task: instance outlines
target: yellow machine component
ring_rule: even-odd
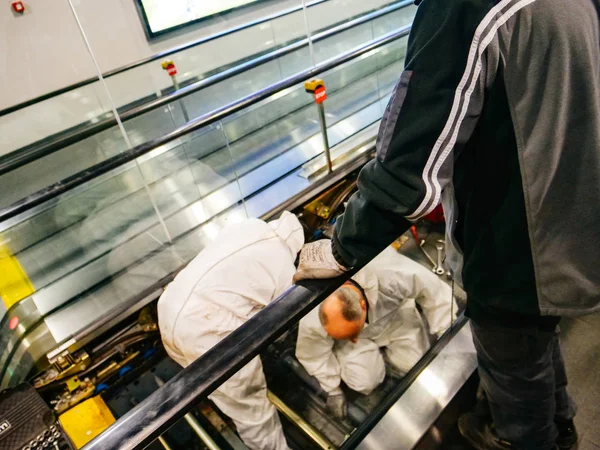
[[[128,356],[120,362],[118,363],[114,361],[110,363],[107,367],[98,372],[96,376],[98,382],[102,381],[119,370],[130,362],[138,356],[140,355],[140,351],[136,351]]]
[[[93,396],[95,391],[95,384],[87,378],[83,380],[80,380],[81,384],[75,391],[68,393],[60,398],[60,400],[54,405],[54,409],[58,415],[65,412],[76,405]]]
[[[81,403],[59,416],[59,420],[65,431],[78,450],[86,444],[105,430],[116,421],[113,415],[103,400],[100,396],[96,396]]]
[[[69,392],[73,392],[81,386],[81,382],[78,377],[75,376],[66,381],[66,385]]]
[[[314,79],[305,82],[305,88],[306,92],[310,93],[314,93],[316,89],[322,86],[324,86],[324,81],[321,79]]]
[[[8,309],[21,300],[34,293],[35,289],[29,278],[16,257],[10,251],[6,246],[0,245],[0,279],[0,296]]]
[[[325,221],[329,220],[333,214],[348,197],[355,187],[356,183],[350,180],[343,180],[324,192],[310,203],[304,207],[303,212],[302,219],[308,228],[312,230],[317,228]]]
[[[84,352],[79,352],[76,356],[66,352],[58,356],[51,361],[57,373],[56,379],[63,379],[86,369],[91,363],[91,361],[88,354]]]
[[[144,332],[150,332],[158,330],[158,326],[154,318],[151,313],[151,309],[148,305],[141,310],[138,319],[138,323]]]
[[[342,186],[343,186],[347,183],[345,181],[341,181],[323,193],[318,197],[310,203],[304,207],[304,212],[313,214],[323,219],[328,219],[332,211],[330,204]]]

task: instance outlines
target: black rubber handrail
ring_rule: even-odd
[[[106,72],[102,74],[105,79],[171,55],[244,30],[272,20],[278,19],[302,10],[304,6],[300,5],[295,7],[289,8],[247,23],[180,45],[115,69]],[[11,113],[23,108],[42,102],[51,98],[93,83],[99,81],[97,75],[81,81],[15,105],[13,105],[0,111],[0,117]],[[307,9],[330,0],[313,0],[306,4]]]
[[[232,114],[236,113],[272,96],[277,93],[294,86],[376,49],[408,35],[412,26],[408,25],[385,35],[365,45],[344,53],[333,59],[320,64],[312,68],[290,77],[209,113],[203,115],[160,137],[128,150],[34,193],[0,210],[0,222],[3,222],[57,197],[130,162],[166,144],[197,130],[219,121]]]
[[[358,268],[342,276],[332,280],[306,281],[292,287],[284,294],[226,337],[170,380],[161,388],[124,415],[115,423],[83,448],[83,450],[102,450],[118,448],[122,450],[142,450],[166,431],[199,403],[292,327],[358,270]],[[343,449],[353,449],[371,430],[457,332],[465,325],[467,319],[462,315],[429,350],[359,428],[351,435],[351,442],[344,442]]]
[[[192,94],[291,53],[309,45],[309,39],[305,38],[296,42],[220,72],[214,75],[193,83],[170,94],[157,98],[119,114],[120,121],[125,122]],[[0,159],[0,175],[13,171],[30,163],[117,125],[117,120],[113,115],[63,136],[48,141],[38,146],[17,150]],[[413,4],[413,0],[403,0],[373,12],[336,26],[312,36],[312,42],[318,42]]]

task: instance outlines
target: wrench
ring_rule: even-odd
[[[435,269],[433,270],[436,274],[441,276],[445,274],[445,271],[442,265],[442,260],[444,248],[444,244],[442,242],[438,241],[436,244],[437,254],[437,264]]]
[[[424,246],[424,245],[426,241],[423,238],[420,243],[420,248],[423,253],[427,258],[433,266],[432,270],[435,274],[437,266],[437,264],[436,263],[430,255],[425,251]]]

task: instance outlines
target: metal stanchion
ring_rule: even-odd
[[[220,450],[220,448],[206,431],[202,427],[200,424],[191,413],[187,413],[184,417],[185,420],[195,433],[201,440],[206,447],[210,450]],[[164,385],[164,381],[155,375],[155,380],[158,386],[161,387]]]
[[[305,82],[305,88],[306,92],[313,94],[318,108],[321,131],[323,139],[325,156],[329,173],[333,172],[333,169],[327,132],[326,117],[325,115],[324,102],[327,98],[326,88],[322,79],[314,79],[309,81]]]
[[[171,77],[174,90],[176,91],[180,89],[179,83],[177,77],[177,70],[175,65],[172,60],[166,60],[161,63],[162,68],[167,71],[168,75]],[[188,122],[190,121],[189,115],[185,106],[182,99],[179,101],[185,121]]]
[[[322,450],[334,450],[337,448],[324,436],[315,428],[285,404],[285,403],[269,390],[267,390],[267,394],[268,398],[278,411],[280,412],[312,439],[313,442]]]
[[[172,449],[167,442],[162,436],[159,436],[158,439],[161,444],[165,449],[166,450],[172,450]]]

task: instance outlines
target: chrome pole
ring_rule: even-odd
[[[275,407],[281,413],[299,428],[308,436],[323,450],[336,450],[337,448],[324,436],[310,424],[289,407],[273,393],[268,389],[267,394],[268,398]]]
[[[332,173],[333,169],[330,151],[330,147],[328,139],[327,130],[325,111],[323,103],[318,103],[317,105],[319,113],[319,119],[323,140],[325,156],[329,173]]]
[[[188,424],[209,450],[221,450],[208,433],[204,430],[200,424],[191,413],[187,413],[184,417],[185,420]],[[154,376],[155,380],[158,386],[161,387],[165,384],[164,381],[157,376]]]

